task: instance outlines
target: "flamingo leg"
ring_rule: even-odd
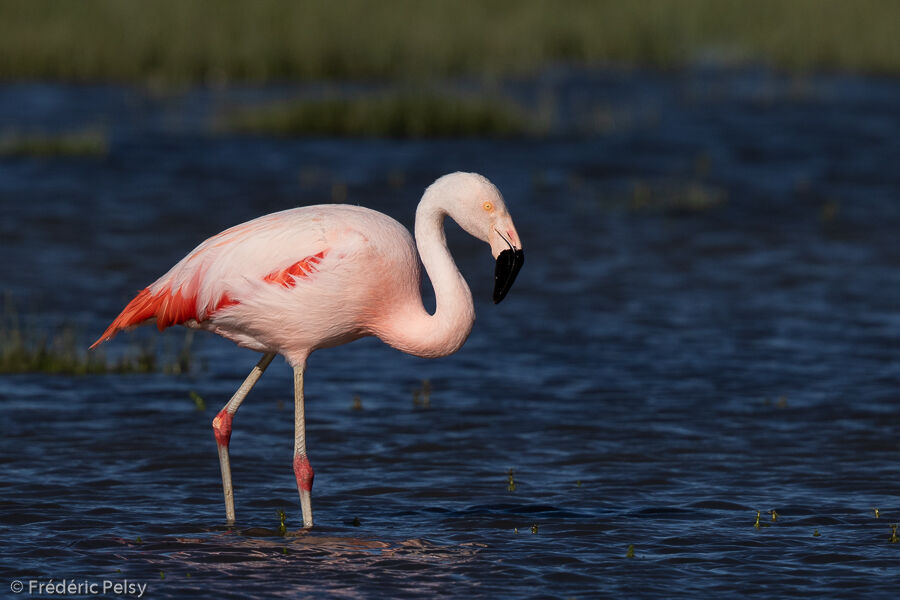
[[[300,497],[304,528],[312,528],[313,522],[311,503],[311,491],[314,473],[307,457],[305,437],[305,425],[304,402],[303,384],[304,366],[296,366],[294,370],[295,416],[295,433],[293,465]]]
[[[229,446],[232,429],[233,416],[243,401],[259,379],[274,357],[275,353],[266,353],[260,360],[233,396],[213,420],[212,424],[217,445],[221,471],[226,511],[226,519],[229,526],[235,523],[235,514],[229,452]]]

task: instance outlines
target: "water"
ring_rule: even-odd
[[[194,91],[167,97],[121,88],[21,85],[0,87],[0,129],[104,127],[112,140],[106,159],[1,160],[3,288],[17,299],[20,310],[51,327],[73,321],[91,342],[129,299],[205,237],[256,215],[341,195],[410,224],[421,189],[442,173],[461,168],[485,173],[503,190],[526,248],[527,262],[508,298],[496,308],[490,301],[493,267],[488,249],[452,227],[450,245],[475,295],[478,321],[460,353],[434,362],[408,357],[369,339],[312,355],[307,376],[308,446],[317,475],[313,495],[316,529],[303,534],[292,468],[291,372],[278,358],[238,413],[231,444],[238,524],[226,528],[211,420],[255,362],[258,356],[205,333],[194,342],[199,364],[189,375],[1,376],[0,503],[3,591],[15,580],[131,581],[149,585],[144,597],[511,597],[895,597],[900,544],[891,544],[889,524],[900,521],[898,454],[900,362],[900,110],[900,82],[842,77],[791,79],[764,72],[697,71],[681,75],[552,72],[508,88],[524,101],[539,104],[549,95],[560,119],[556,134],[546,140],[365,141],[249,139],[216,132],[215,116],[223,105],[286,93],[282,90]],[[411,390],[431,380],[430,407],[414,406]],[[175,329],[162,335],[162,348],[177,348],[184,334]],[[197,411],[188,392],[204,395],[209,409]],[[280,508],[287,512],[288,536],[278,535]],[[113,356],[129,343],[126,337],[108,346]],[[517,489],[507,491],[511,467]]]

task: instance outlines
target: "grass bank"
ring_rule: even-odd
[[[433,79],[464,74],[505,76],[530,73],[551,63],[618,64],[672,68],[706,58],[732,63],[757,62],[793,70],[841,70],[900,74],[900,3],[889,0],[644,0],[640,2],[589,0],[485,0],[480,2],[396,0],[308,0],[303,2],[215,0],[79,0],[0,0],[0,79],[26,79],[179,83],[373,78],[386,79]]]
[[[30,133],[9,131],[0,135],[0,157],[25,157],[40,158],[63,157],[88,157],[101,158],[107,155],[109,148],[107,136],[103,131],[95,130],[52,133]]]
[[[400,138],[407,139],[453,137],[510,137],[543,133],[540,118],[528,115],[522,108],[510,101],[480,97],[465,98],[448,95],[405,92],[311,99],[239,109],[226,115],[223,120],[225,129],[245,133],[284,136],[323,136]]]
[[[94,351],[89,350],[83,336],[78,335],[75,327],[68,325],[49,331],[30,325],[34,318],[21,319],[8,297],[3,312],[0,316],[0,374],[39,373],[68,375],[146,373],[158,372],[177,373],[189,372],[194,362],[192,347],[192,331],[187,331],[182,347],[176,355],[159,361],[160,353],[155,344],[131,342],[121,356],[114,360],[108,359],[102,350]]]

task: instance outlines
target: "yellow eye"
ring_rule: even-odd
[[[484,210],[489,212],[493,210],[494,208],[493,204],[491,202],[488,201],[484,202],[483,207]]]

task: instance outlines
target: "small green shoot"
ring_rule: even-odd
[[[814,536],[812,537],[820,537],[821,534],[820,534],[818,529],[815,529],[812,535]]]
[[[820,220],[824,223],[829,223],[835,220],[838,214],[840,206],[838,201],[833,199],[829,199],[821,206],[820,213]]]
[[[340,182],[336,182],[332,184],[331,191],[331,197],[332,203],[339,204],[346,202],[347,198],[347,184]]]
[[[538,532],[538,526],[536,523],[531,526],[531,533],[533,534],[537,534]]]
[[[891,527],[892,533],[890,539],[889,538],[890,543],[897,543],[900,539],[897,534],[898,524],[891,524],[890,527]]]
[[[574,483],[576,483],[576,487],[581,487],[582,485],[582,484],[581,480],[578,480]]]
[[[873,507],[874,515],[876,519],[880,517],[880,512],[878,508],[877,507]]]
[[[352,524],[355,527],[359,527],[361,526],[361,522],[359,518],[358,517],[354,517]]]
[[[165,576],[164,571],[161,570],[160,573],[160,579],[163,580],[165,579]]]
[[[508,472],[508,483],[507,490],[510,492],[515,492],[517,487],[514,478],[514,469],[510,468]]]
[[[421,387],[417,388],[412,391],[413,405],[416,407],[428,408],[430,405],[430,401],[431,385],[430,380],[426,379],[422,381]]]
[[[277,513],[280,520],[279,530],[279,535],[285,536],[286,532],[286,512],[280,509]]]
[[[625,557],[628,558],[634,558],[634,545],[630,544],[627,549],[627,551]]]
[[[286,555],[288,554],[287,547],[282,547],[282,554]]]
[[[190,572],[188,572],[187,574],[186,572],[186,577],[189,578],[193,577],[192,576]]]
[[[206,404],[204,398],[194,391],[192,389],[189,393],[189,397],[193,402],[197,411],[201,411],[201,412],[206,410]]]
[[[761,527],[760,520],[760,511],[757,511],[756,518],[754,525],[755,528],[758,529]]]
[[[190,372],[193,361],[192,346],[194,334],[194,330],[188,329],[185,333],[184,341],[175,362],[165,366],[163,371],[173,374],[181,374]]]
[[[358,395],[354,395],[352,401],[351,410],[356,411],[362,411],[363,407],[361,399]]]
[[[139,535],[136,539],[136,543],[140,544],[142,543],[142,539]]]
[[[778,513],[777,514],[776,510],[773,509],[769,511],[769,512],[771,516],[771,520],[774,522],[777,521]]]
[[[517,535],[518,535],[518,528],[516,527],[514,527],[514,534]]]

